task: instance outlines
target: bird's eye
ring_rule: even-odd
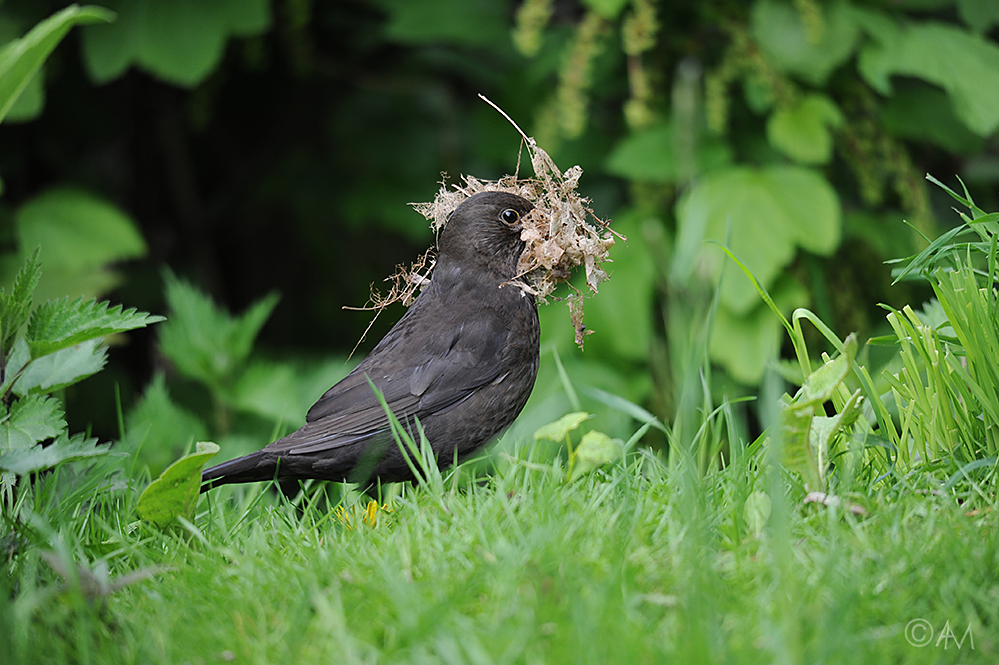
[[[513,224],[520,220],[520,214],[516,210],[510,209],[505,209],[500,215],[501,220],[508,224]]]

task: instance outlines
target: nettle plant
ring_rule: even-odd
[[[110,449],[83,433],[69,434],[61,402],[54,394],[99,372],[105,365],[108,350],[102,342],[106,336],[139,328],[161,321],[163,317],[86,298],[48,300],[34,308],[32,298],[41,274],[38,250],[26,260],[9,290],[0,287],[0,512],[5,518],[16,517],[23,507],[30,505],[30,498],[44,487],[46,479],[38,474],[70,462],[106,455]]]

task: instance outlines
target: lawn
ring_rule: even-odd
[[[403,488],[374,511],[367,496],[349,493],[332,509],[321,491],[295,505],[265,487],[224,488],[203,501],[194,521],[164,532],[118,520],[129,515],[128,492],[111,492],[106,500],[51,534],[62,549],[52,556],[31,548],[17,555],[21,590],[12,602],[4,593],[4,651],[16,662],[140,663],[411,662],[484,663],[545,662],[872,662],[995,662],[999,654],[999,530],[993,505],[968,511],[947,494],[894,491],[874,492],[853,510],[809,502],[779,468],[748,455],[723,469],[700,475],[689,462],[669,465],[642,452],[569,483],[560,457],[540,444],[512,446],[494,476],[474,482],[454,475]],[[90,562],[75,572],[68,560]]]

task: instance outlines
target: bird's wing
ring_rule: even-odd
[[[405,316],[357,368],[320,398],[307,413],[307,425],[297,432],[269,445],[266,449],[283,454],[313,454],[366,440],[390,428],[384,410],[371,388],[368,378],[379,388],[390,410],[404,422],[412,416],[422,418],[441,411],[469,397],[475,389],[498,379],[500,372],[499,356],[506,345],[506,332],[503,326],[489,325],[480,320],[476,325],[455,324],[441,327],[448,332],[430,339],[413,335],[408,331],[425,329],[417,320],[404,325]],[[417,319],[421,313],[411,309],[406,315],[414,314]]]

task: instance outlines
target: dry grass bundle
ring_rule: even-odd
[[[521,178],[516,174],[491,181],[464,176],[461,185],[448,186],[443,183],[433,202],[410,204],[431,222],[435,232],[443,227],[448,217],[464,199],[482,191],[506,191],[520,196],[534,203],[535,209],[522,220],[523,228],[520,236],[526,245],[518,264],[518,274],[511,283],[545,302],[560,283],[567,283],[571,291],[567,297],[557,299],[567,301],[577,344],[582,347],[585,336],[590,333],[583,324],[583,293],[569,282],[574,267],[584,266],[586,284],[592,293],[597,293],[599,284],[609,277],[601,265],[609,260],[609,250],[622,235],[611,230],[607,222],[596,217],[589,205],[589,199],[580,196],[576,190],[583,170],[576,165],[563,173],[547,153],[525,134],[509,116],[486,98],[479,96],[499,111],[520,133],[530,155],[534,178]],[[373,290],[370,304],[362,309],[373,309],[379,312],[390,303],[401,302],[408,306],[415,298],[418,289],[429,280],[433,262],[429,250],[408,268],[402,266],[387,280],[394,285],[384,297]]]

